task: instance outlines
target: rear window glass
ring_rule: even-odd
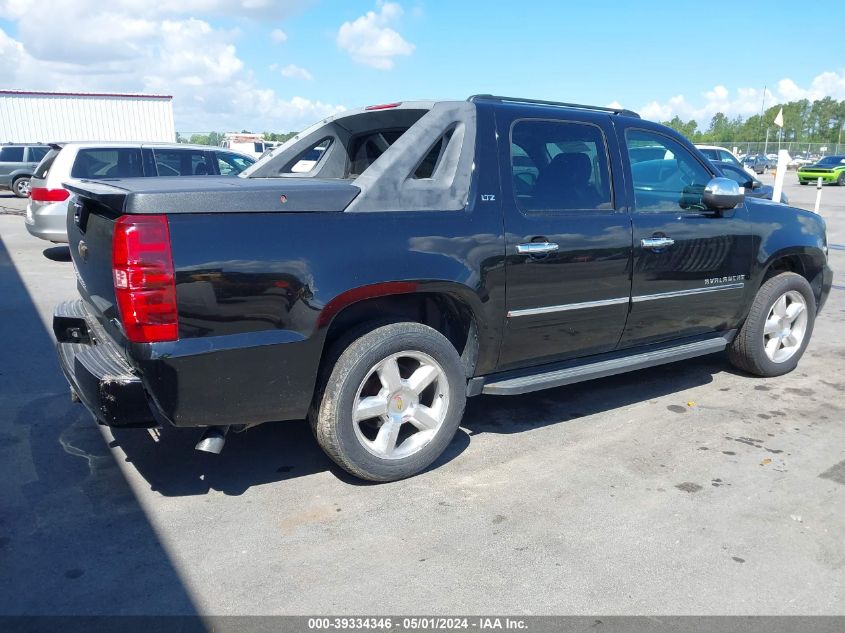
[[[373,163],[395,142],[402,136],[406,129],[396,129],[392,130],[383,130],[373,133],[360,136],[352,141],[350,154],[351,158],[350,177],[355,177],[363,173]]]
[[[24,148],[22,147],[3,147],[0,151],[0,162],[23,162]]]
[[[137,148],[115,148],[113,149],[81,149],[78,153],[71,172],[71,178],[115,178],[138,177],[143,176],[141,149]]]
[[[154,153],[158,176],[186,176],[215,174],[213,170],[206,159],[206,152],[200,150],[162,149],[155,149]]]
[[[60,150],[56,149],[51,149],[41,161],[37,167],[35,173],[35,178],[45,179]]]

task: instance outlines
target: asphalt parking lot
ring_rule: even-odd
[[[77,295],[67,250],[30,237],[23,227],[22,201],[0,193],[0,318],[3,343],[0,364],[0,614],[484,614],[845,614],[845,217],[845,188],[827,187],[822,192],[835,285],[803,361],[793,374],[771,380],[740,375],[719,355],[520,397],[471,399],[462,430],[435,469],[403,482],[368,486],[343,474],[320,452],[305,422],[271,424],[231,437],[222,456],[194,452],[195,432],[112,431],[97,427],[81,405],[72,403],[54,355],[50,323],[54,304]],[[786,191],[794,205],[812,209],[816,188],[798,186],[790,172]]]

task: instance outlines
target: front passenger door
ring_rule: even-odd
[[[633,260],[631,310],[620,346],[626,347],[718,332],[734,328],[739,320],[752,260],[752,247],[747,209],[743,204],[731,210],[717,213],[706,208],[702,201],[704,188],[715,173],[679,140],[655,131],[630,127],[619,132],[628,153],[639,147],[659,147],[665,150],[664,158],[627,164],[633,227]]]

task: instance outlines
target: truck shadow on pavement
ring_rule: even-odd
[[[483,396],[468,400],[463,426],[473,435],[483,433],[510,434],[574,420],[600,413],[605,413],[634,404],[660,398],[677,392],[711,383],[715,374],[734,371],[723,354],[716,354],[656,367],[518,396]],[[655,417],[666,413],[665,405],[655,405]]]
[[[127,458],[154,490],[165,496],[203,495],[214,489],[228,495],[240,495],[252,487],[329,471],[338,479],[350,485],[375,485],[354,478],[338,467],[320,450],[306,421],[271,422],[230,436],[221,455],[206,454],[193,450],[202,433],[197,429],[160,428],[157,441],[141,429],[113,429],[114,446],[125,452]],[[469,399],[462,427],[446,451],[429,469],[435,469],[456,458],[470,446],[472,435],[483,433],[512,434],[605,412],[712,382],[714,374],[731,370],[723,356],[716,355],[632,373],[525,395],[508,397],[482,396]],[[663,405],[655,405],[655,416],[667,413]]]
[[[0,576],[0,615],[94,615],[165,614],[196,615],[196,610],[180,576],[88,412],[69,401],[67,386],[57,364],[52,335],[48,332],[4,244],[0,238],[0,313],[5,334],[0,375]]]
[[[202,495],[214,489],[228,495],[241,495],[253,486],[274,483],[328,471],[345,483],[357,486],[376,485],[355,478],[337,466],[322,452],[313,436],[307,420],[266,423],[241,433],[229,433],[224,451],[218,456],[197,451],[193,448],[201,436],[200,430],[164,428],[157,430],[158,440],[153,440],[149,433],[136,429],[113,429],[114,447],[118,446],[126,453],[127,459],[147,481],[152,489],[166,496]],[[453,459],[469,446],[469,435],[461,430],[445,452],[429,469],[436,468]]]

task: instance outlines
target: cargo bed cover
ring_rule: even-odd
[[[107,180],[83,180],[65,184],[66,188],[78,196],[92,200],[119,214],[164,214],[262,212],[342,212],[360,192],[359,188],[346,181],[325,179],[263,178],[234,178],[227,176],[201,176],[197,177],[138,178]]]

